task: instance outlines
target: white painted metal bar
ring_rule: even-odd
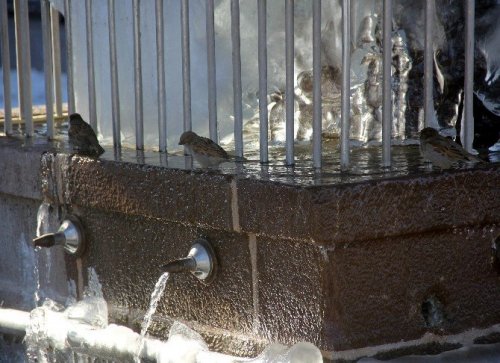
[[[112,119],[113,141],[114,148],[121,148],[121,126],[120,109],[119,86],[118,76],[117,55],[115,9],[115,0],[108,0],[108,16],[109,36],[110,58],[111,93],[112,109]]]
[[[33,127],[32,108],[31,66],[30,51],[30,41],[29,22],[28,5],[27,1],[14,0],[16,44],[17,59],[18,81],[18,90],[20,102],[21,117],[24,119],[25,127],[25,133],[26,137],[31,137],[34,131]]]
[[[40,0],[41,10],[42,35],[43,43],[43,59],[45,83],[46,117],[47,137],[52,140],[54,136],[54,98],[53,60],[52,39],[50,21],[50,4],[48,0]]]
[[[267,93],[267,0],[258,0],[258,60],[259,82],[259,99],[260,143],[260,163],[268,163],[268,126]]]
[[[93,39],[92,9],[92,4],[93,0],[85,0],[86,10],[86,25],[87,57],[88,85],[89,122],[93,129],[97,132],[97,119],[95,87],[95,71],[94,62]]]
[[[342,5],[342,82],[341,105],[341,169],[346,171],[349,167],[350,161],[349,137],[350,131],[350,67],[351,63],[350,30],[350,12],[351,0],[343,0]]]
[[[12,134],[12,105],[11,94],[10,59],[9,38],[8,27],[7,4],[7,0],[0,0],[0,11],[1,23],[0,32],[2,55],[3,83],[4,93],[4,131],[6,135]]]
[[[433,93],[433,52],[434,24],[435,0],[426,0],[425,15],[425,35],[424,58],[424,116],[425,118],[424,123],[426,127],[433,125],[434,112]]]
[[[214,11],[214,0],[206,0],[206,24],[207,56],[208,89],[208,100],[209,122],[209,131],[210,137],[214,142],[218,142],[217,106],[216,81],[215,47]]]
[[[67,68],[67,81],[68,103],[68,113],[71,114],[75,112],[75,98],[74,94],[73,71],[73,63],[72,40],[72,36],[71,13],[71,0],[65,0],[65,18],[64,16],[65,24],[66,46]]]
[[[313,0],[313,163],[315,168],[321,168],[322,162],[322,105],[321,82],[321,75],[322,71],[321,62],[321,0]]]
[[[63,108],[62,106],[63,102],[62,98],[61,79],[61,53],[60,30],[60,19],[58,10],[51,5],[50,8],[50,15],[51,37],[52,50],[53,68],[54,99],[56,114],[58,117],[62,116]]]
[[[382,165],[388,168],[391,164],[391,142],[392,120],[392,83],[391,76],[392,54],[392,0],[384,0],[383,9],[383,97],[382,120],[382,142],[383,146],[382,159]]]
[[[294,165],[294,110],[294,58],[294,0],[285,0],[285,59],[286,67],[285,102],[286,124],[286,165]]]
[[[190,45],[189,22],[189,4],[188,0],[181,0],[181,27],[182,49],[182,66],[183,88],[183,101],[184,131],[189,131],[192,129],[191,106],[191,90],[190,67]]]
[[[134,43],[134,81],[135,103],[135,121],[136,143],[136,149],[140,150],[144,149],[143,113],[143,103],[142,80],[141,42],[140,17],[140,0],[133,0],[133,21]]]
[[[241,158],[243,155],[243,127],[242,104],[241,64],[240,43],[240,19],[239,0],[231,0],[231,23],[232,45],[232,55],[233,77],[233,91],[234,113],[234,130],[235,150],[235,154]]]
[[[156,0],[156,33],[157,55],[157,66],[158,110],[159,143],[159,152],[167,152],[167,128],[166,105],[165,71],[164,31],[163,8],[163,0]]]
[[[475,34],[474,24],[475,14],[475,0],[466,0],[465,15],[466,24],[465,25],[465,59],[464,82],[464,110],[462,120],[463,137],[462,142],[463,146],[468,152],[472,152],[473,148],[474,130],[473,101],[474,69],[474,54],[475,48],[474,44]]]

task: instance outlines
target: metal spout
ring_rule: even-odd
[[[205,240],[200,238],[200,239],[195,240],[189,252],[187,257],[178,259],[170,262],[161,267],[163,271],[171,273],[186,272],[190,272],[202,282],[208,284],[212,282],[216,273],[218,265],[215,253],[211,245]]]
[[[46,248],[51,247],[55,245],[64,245],[64,243],[65,237],[63,233],[57,232],[59,233],[48,233],[34,239],[33,238],[33,243],[34,247],[44,247]]]
[[[187,258],[183,258],[176,260],[172,261],[162,266],[162,269],[166,272],[170,273],[189,272],[194,272],[196,269],[196,261],[191,257],[185,257]]]
[[[63,221],[59,229],[56,233],[49,233],[36,238],[32,241],[34,247],[51,247],[57,245],[63,246],[66,252],[72,255],[80,256],[85,251],[85,238],[82,225],[76,217],[71,216]]]

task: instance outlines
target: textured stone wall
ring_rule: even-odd
[[[474,328],[478,337],[497,330],[500,319],[500,283],[498,269],[492,261],[492,242],[500,233],[500,169],[497,164],[475,169],[325,186],[303,187],[210,172],[181,170],[141,164],[92,159],[53,152],[42,153],[11,146],[0,152],[26,152],[40,167],[40,192],[44,200],[61,210],[60,215],[72,212],[81,218],[89,238],[89,249],[82,259],[66,258],[67,277],[76,280],[81,294],[85,267],[93,267],[98,273],[113,319],[130,326],[138,326],[147,307],[154,284],[161,274],[160,265],[172,259],[185,256],[194,238],[204,237],[212,243],[219,258],[219,274],[211,285],[205,286],[190,275],[175,275],[171,277],[154,319],[152,333],[164,339],[174,318],[200,331],[214,350],[253,357],[269,340],[290,344],[303,340],[309,341],[321,348],[328,359],[348,359],[370,354],[377,350],[411,349],[415,346],[447,349],[460,346],[460,334]]]

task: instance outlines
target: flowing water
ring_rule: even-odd
[[[141,342],[138,349],[137,354],[136,362],[141,362],[139,357],[144,343],[144,339],[147,333],[148,329],[151,324],[153,315],[156,311],[159,301],[164,291],[169,278],[169,273],[165,271],[160,277],[156,284],[152,293],[149,307],[145,315],[141,324],[141,332],[140,336]]]

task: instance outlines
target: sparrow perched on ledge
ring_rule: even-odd
[[[229,157],[226,151],[220,146],[209,138],[202,137],[191,131],[186,131],[180,136],[179,145],[185,145],[189,152],[200,165],[203,168],[213,167],[217,166],[221,163],[227,161]]]
[[[77,154],[89,156],[97,157],[104,153],[105,150],[99,144],[96,134],[90,125],[84,121],[78,112],[70,115],[68,135],[69,137],[69,142],[73,149]]]
[[[420,135],[420,150],[423,157],[428,160],[434,165],[442,169],[446,169],[469,162],[472,163],[484,162],[482,160],[469,153],[451,139],[441,136],[435,128],[428,127],[421,130]]]

